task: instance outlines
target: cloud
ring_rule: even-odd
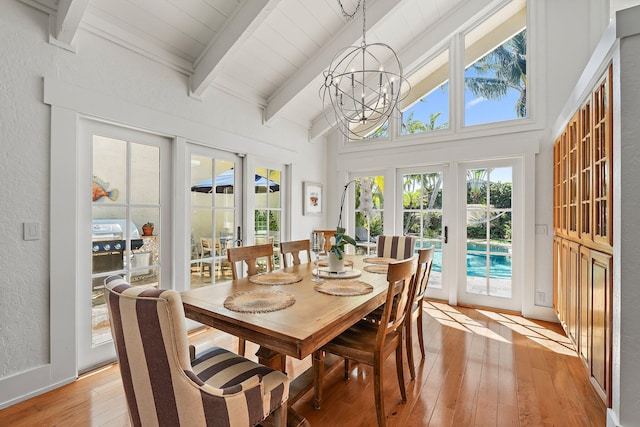
[[[487,98],[481,97],[479,97],[472,100],[467,103],[465,108],[468,109],[469,109],[485,101],[487,101]]]

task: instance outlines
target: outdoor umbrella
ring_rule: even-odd
[[[221,194],[233,194],[234,180],[234,170],[230,169],[216,176],[216,183],[215,192]],[[191,187],[191,192],[212,193],[212,188],[213,186],[211,177]],[[255,174],[255,179],[254,186],[263,188],[264,190],[260,191],[256,190],[256,192],[265,192],[268,184],[267,178],[259,174]],[[279,191],[279,184],[275,182],[271,181],[269,188],[269,192]]]

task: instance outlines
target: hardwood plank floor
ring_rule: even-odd
[[[417,379],[407,384],[407,402],[401,404],[393,357],[386,360],[384,385],[385,407],[389,426],[601,426],[605,425],[605,407],[589,383],[582,363],[558,324],[529,320],[510,314],[502,314],[486,310],[448,306],[431,300],[426,304],[424,322],[426,357],[421,361],[418,341],[414,340],[414,356],[420,364],[416,370]],[[84,376],[74,383],[12,406],[0,411],[0,426],[130,426],[117,364]],[[313,391],[309,392],[295,404],[294,408],[314,426],[376,426],[376,415],[373,392],[373,373],[369,367],[355,364],[348,381],[344,381],[342,369],[333,370],[325,379],[323,407],[317,411],[312,408]],[[200,348],[215,344],[235,351],[238,340],[218,331],[206,329],[190,336],[190,341]],[[308,358],[302,361],[287,357],[287,369],[290,376],[295,376],[312,365]],[[258,347],[247,342],[247,354],[252,354]],[[405,379],[409,378],[407,367]]]

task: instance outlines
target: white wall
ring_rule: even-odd
[[[0,403],[0,407],[69,380],[68,374],[60,374],[59,366],[70,366],[60,359],[75,360],[75,347],[66,328],[74,319],[74,293],[67,290],[75,283],[59,283],[59,277],[52,277],[49,256],[64,258],[73,265],[75,249],[51,254],[49,234],[54,230],[60,235],[74,230],[59,230],[68,226],[49,222],[51,201],[68,197],[69,188],[50,188],[50,178],[67,172],[49,169],[51,162],[74,169],[77,161],[72,150],[67,162],[51,155],[51,134],[68,139],[67,147],[77,143],[74,118],[76,113],[85,113],[167,135],[179,141],[189,140],[234,152],[246,153],[254,158],[272,160],[291,165],[291,210],[293,218],[291,237],[304,237],[312,228],[325,226],[325,215],[302,217],[302,181],[324,182],[326,170],[324,141],[308,142],[307,129],[280,119],[270,127],[262,125],[262,112],[260,108],[215,90],[205,93],[203,102],[188,97],[187,77],[132,52],[117,46],[81,29],[76,37],[77,53],[67,52],[48,43],[48,16],[18,1],[2,0],[0,24],[0,234],[4,237],[0,250]],[[32,221],[40,223],[41,236],[39,240],[25,242],[22,238],[22,223]],[[43,102],[45,96],[56,106],[55,118],[51,118],[52,108]],[[50,313],[65,312],[50,323]],[[51,127],[53,122],[63,124],[63,129]],[[65,298],[58,300],[61,294],[50,295],[63,290]],[[61,212],[51,212],[53,218],[59,218]]]
[[[637,71],[640,67],[640,5],[625,12],[617,16],[617,34],[620,38],[619,63],[614,63],[614,77],[614,97],[619,96],[619,108],[614,110],[614,222],[614,240],[613,353],[613,405],[609,413],[608,426],[640,426],[640,323],[639,319],[640,293],[639,279],[640,239],[640,192],[638,184],[640,180],[640,144],[638,140],[640,133],[640,75]]]

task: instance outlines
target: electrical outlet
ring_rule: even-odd
[[[545,302],[545,293],[542,291],[538,291],[536,294],[536,300],[537,304],[544,304]]]

